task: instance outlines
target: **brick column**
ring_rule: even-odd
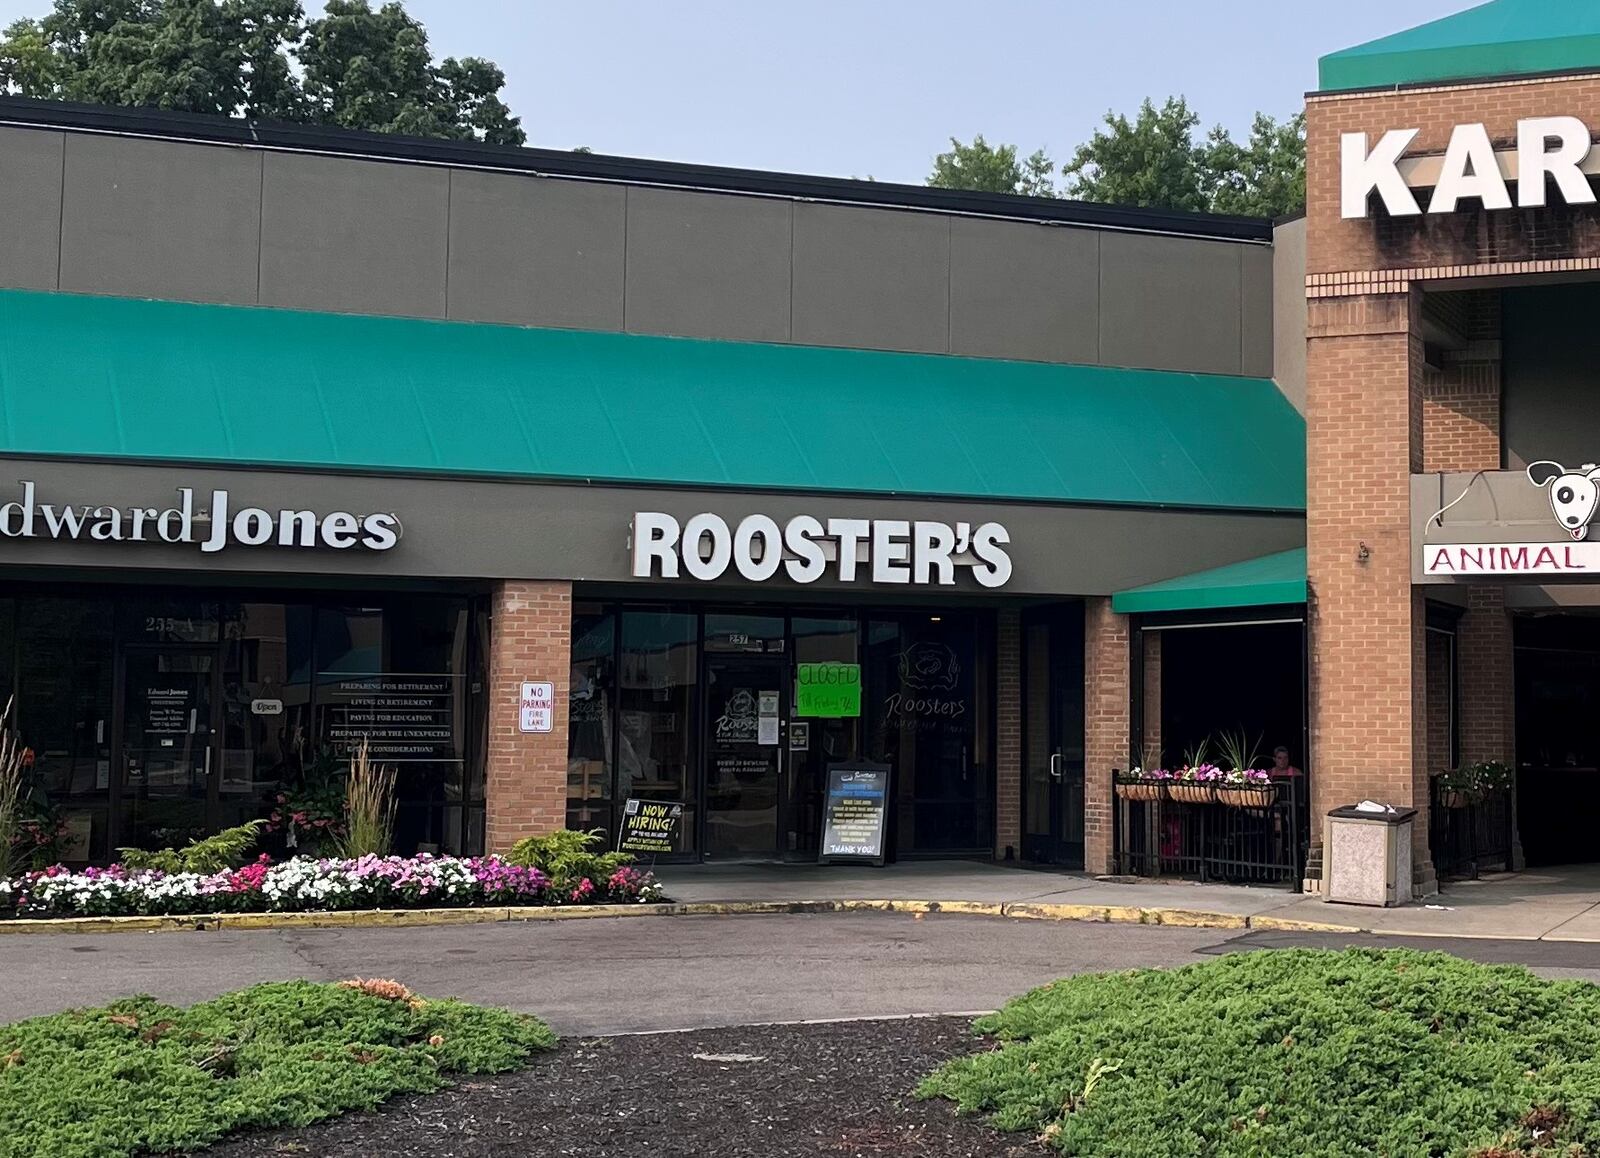
[[[1106,873],[1112,870],[1112,769],[1129,767],[1131,731],[1130,673],[1131,657],[1127,617],[1113,613],[1109,597],[1096,597],[1085,600],[1085,867],[1089,873]]]
[[[1009,847],[1016,858],[1021,858],[1021,796],[1023,775],[1022,760],[1022,692],[1020,612],[1007,609],[997,613],[996,783],[994,848],[996,859],[1003,859]]]
[[[1143,703],[1140,740],[1138,755],[1143,768],[1163,766],[1162,713],[1162,652],[1163,632],[1147,631],[1142,634],[1142,669]]]
[[[1317,672],[1311,711],[1314,841],[1320,844],[1322,820],[1329,808],[1367,797],[1419,809],[1413,829],[1414,886],[1424,895],[1437,890],[1428,849],[1428,789],[1425,620],[1423,595],[1411,582],[1410,475],[1422,468],[1423,366],[1419,292],[1407,291],[1311,299],[1308,329],[1308,493],[1307,516],[1309,610],[1312,657]]]
[[[486,849],[500,851],[524,836],[545,834],[565,826],[568,742],[567,731],[570,664],[571,587],[568,582],[506,581],[497,587],[493,596],[489,666],[489,708],[486,783]],[[551,733],[521,733],[519,726],[520,685],[524,681],[554,682],[556,706],[554,728]]]

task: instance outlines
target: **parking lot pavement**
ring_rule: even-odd
[[[405,928],[12,936],[0,940],[0,1020],[9,1020],[144,992],[181,1005],[260,981],[296,978],[393,977],[428,995],[447,995],[539,1013],[563,1034],[598,1034],[820,1019],[982,1011],[1056,977],[1079,972],[1183,964],[1230,951],[1354,945],[1435,949],[1486,961],[1528,963],[1545,975],[1600,980],[1600,944],[1225,931],[1084,922],[1055,922],[932,914],[846,913],[632,920],[594,920]]]

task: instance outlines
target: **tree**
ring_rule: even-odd
[[[1054,163],[1041,148],[1019,162],[1015,145],[990,146],[979,133],[969,145],[951,137],[951,150],[937,155],[934,160],[934,170],[927,180],[927,185],[941,188],[1050,197],[1056,195],[1053,182]]]
[[[1208,189],[1209,208],[1214,212],[1277,218],[1304,209],[1306,197],[1305,151],[1305,121],[1303,113],[1280,124],[1268,115],[1256,113],[1247,143],[1239,146],[1219,126],[1209,134],[1204,151],[1203,168]]]
[[[1062,166],[1069,196],[1090,201],[1201,212],[1210,208],[1202,149],[1194,143],[1193,132],[1200,121],[1183,98],[1170,98],[1158,109],[1146,98],[1133,122],[1124,115],[1107,112],[1101,129]]]
[[[299,0],[54,0],[53,10],[41,19],[17,21],[0,36],[0,88],[22,96],[326,124],[373,131],[522,144],[526,135],[500,96],[505,74],[491,61],[472,57],[434,61],[423,26],[394,1],[373,10],[367,0],[329,0],[324,15],[308,20]]]

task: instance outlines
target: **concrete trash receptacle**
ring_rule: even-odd
[[[1412,899],[1412,822],[1418,811],[1414,808],[1364,809],[1351,805],[1328,812],[1324,848],[1325,875],[1323,897],[1328,902],[1389,907],[1409,903]]]

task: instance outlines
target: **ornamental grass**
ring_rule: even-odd
[[[1176,1156],[1338,1158],[1360,1154],[1440,1158],[1563,1158],[1600,1154],[1600,987],[1586,982],[1543,980],[1522,967],[1482,965],[1435,952],[1286,950],[1238,954],[1183,968],[1077,976],[1036,989],[975,1024],[1001,1041],[999,1048],[950,1062],[920,1085],[920,1096],[950,1098],[965,1112],[987,1114],[1000,1130],[1024,1131],[1063,1154],[1149,1158]]]

